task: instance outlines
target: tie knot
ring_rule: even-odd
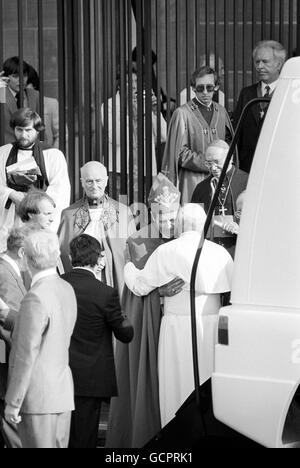
[[[264,96],[267,96],[267,98],[270,94],[270,87],[268,84],[265,88],[265,92]]]

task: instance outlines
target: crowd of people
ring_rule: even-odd
[[[23,74],[26,81],[23,104],[18,102],[20,66],[17,56],[6,61],[0,81],[6,90],[5,117],[5,145],[0,148],[0,336],[5,345],[5,352],[0,365],[0,427],[4,445],[15,448],[96,448],[101,407],[105,401],[110,407],[105,447],[122,448],[141,448],[175,417],[177,411],[193,391],[194,382],[190,320],[190,279],[194,259],[203,231],[207,213],[224,165],[238,120],[245,104],[254,97],[265,96],[271,98],[287,55],[283,46],[275,41],[262,41],[254,48],[253,57],[259,80],[257,84],[242,90],[232,123],[225,107],[213,100],[220,87],[219,77],[211,66],[203,65],[192,74],[191,84],[195,97],[174,111],[168,130],[161,173],[153,175],[153,186],[148,196],[149,222],[138,225],[129,207],[111,198],[107,192],[110,174],[100,161],[91,161],[83,165],[79,174],[84,197],[70,205],[70,184],[65,156],[53,143],[49,146],[39,140],[45,129],[38,111],[38,84],[27,85],[31,67],[24,62]],[[230,293],[236,243],[250,168],[268,103],[255,105],[250,111],[236,152],[229,163],[219,195],[208,237],[204,242],[196,277],[196,314],[200,380],[201,385],[209,381],[213,371],[218,311]]]

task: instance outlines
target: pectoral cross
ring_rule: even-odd
[[[219,210],[224,218],[225,214],[226,216],[226,212],[228,211],[227,207],[226,209],[225,206],[222,206]]]

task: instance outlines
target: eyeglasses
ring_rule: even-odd
[[[219,161],[205,161],[204,163],[205,167],[210,168],[214,167],[214,166],[221,169],[223,168],[223,164]]]
[[[106,185],[106,182],[108,182],[104,179],[99,179],[91,180],[93,179],[88,179],[84,181],[85,183],[88,187],[92,187],[94,184],[94,183],[98,186],[102,186]]]
[[[206,88],[206,91],[210,93],[214,91],[215,89],[215,85],[210,84],[206,85],[200,84],[202,85],[198,85],[195,89],[197,92],[202,93],[203,93]]]

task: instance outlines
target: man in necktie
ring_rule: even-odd
[[[271,98],[277,85],[280,73],[287,56],[287,52],[281,44],[275,41],[270,40],[259,42],[253,52],[254,65],[259,79],[259,82],[242,89],[238,101],[233,117],[234,125],[236,128],[243,110],[247,103],[256,98],[260,97]],[[240,168],[249,173],[263,122],[268,108],[268,103],[263,102],[252,107],[248,112],[243,123],[239,140],[238,145],[240,164]]]
[[[19,108],[28,107],[34,111],[39,112],[39,93],[33,89],[28,89],[26,88],[29,69],[29,65],[24,60],[21,65],[19,57],[12,57],[3,62],[3,71],[0,77],[1,81],[6,83],[4,105],[3,104],[4,128],[4,134],[0,136],[0,140],[7,144],[15,141],[15,136],[14,131],[10,126],[10,121],[12,116]],[[20,80],[20,69],[23,65],[23,83],[21,83]],[[23,84],[23,102],[21,102],[20,90],[21,84]]]

